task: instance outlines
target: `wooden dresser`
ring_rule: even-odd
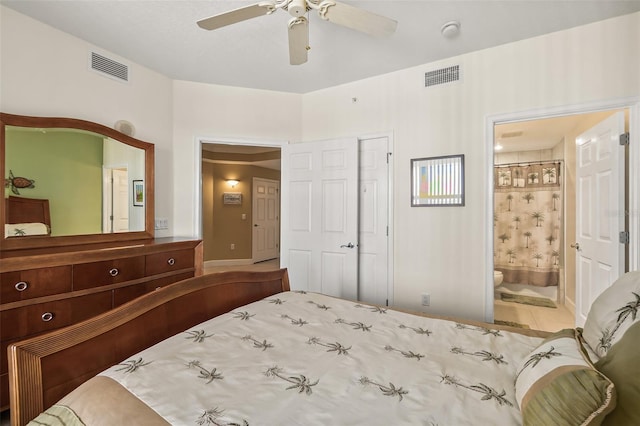
[[[203,267],[202,241],[172,238],[159,238],[147,240],[113,243],[89,244],[76,246],[4,251],[0,252],[0,411],[8,408],[9,400],[7,366],[7,347],[9,343],[78,322],[106,311],[160,287],[191,277],[201,275]]]

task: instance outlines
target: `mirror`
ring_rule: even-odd
[[[5,192],[0,210],[0,218],[5,230],[2,236],[4,249],[41,247],[153,238],[154,145],[135,139],[108,127],[82,120],[63,118],[37,118],[0,113],[1,136],[0,147],[0,164],[5,181]]]

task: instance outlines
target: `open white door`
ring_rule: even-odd
[[[279,257],[280,213],[279,214],[280,198],[280,185],[279,181],[260,178],[253,178],[252,205],[253,226],[252,239],[252,258],[254,263],[276,258]]]
[[[388,162],[389,146],[389,140],[387,136],[361,139],[359,145],[359,277],[358,300],[368,303],[383,305],[388,305],[391,298],[389,284],[389,166]]]
[[[128,170],[125,168],[117,168],[103,167],[103,215],[103,233],[125,232],[129,232],[129,213]]]
[[[291,144],[283,147],[282,155],[288,166],[282,170],[282,222],[281,265],[289,269],[291,288],[295,290],[306,290],[356,300],[358,295],[358,142],[356,138]]]
[[[572,246],[576,247],[576,326],[583,326],[592,303],[598,295],[624,273],[624,245],[619,240],[619,233],[624,230],[624,205],[625,195],[624,172],[624,147],[619,144],[619,136],[624,133],[624,112],[618,112],[582,134],[576,140],[576,218],[576,243]]]
[[[129,186],[128,173],[127,169],[113,169],[113,221],[113,232],[129,232]]]

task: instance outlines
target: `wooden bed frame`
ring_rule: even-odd
[[[40,199],[21,197],[10,196],[6,199],[5,206],[5,220],[7,224],[26,223],[42,223],[46,224],[50,233],[51,227],[49,199]]]
[[[105,313],[80,323],[20,342],[10,345],[8,349],[10,396],[10,416],[12,426],[24,425],[78,386],[105,369],[158,342],[204,321],[241,306],[290,289],[287,269],[268,272],[227,272],[205,275],[178,282],[155,291]]]

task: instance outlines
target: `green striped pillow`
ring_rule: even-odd
[[[554,334],[544,341],[523,360],[518,370],[515,381],[516,398],[522,414],[524,425],[557,426],[600,425],[606,414],[615,408],[616,397],[613,383],[601,373],[596,370],[585,355],[574,329],[567,329]]]

